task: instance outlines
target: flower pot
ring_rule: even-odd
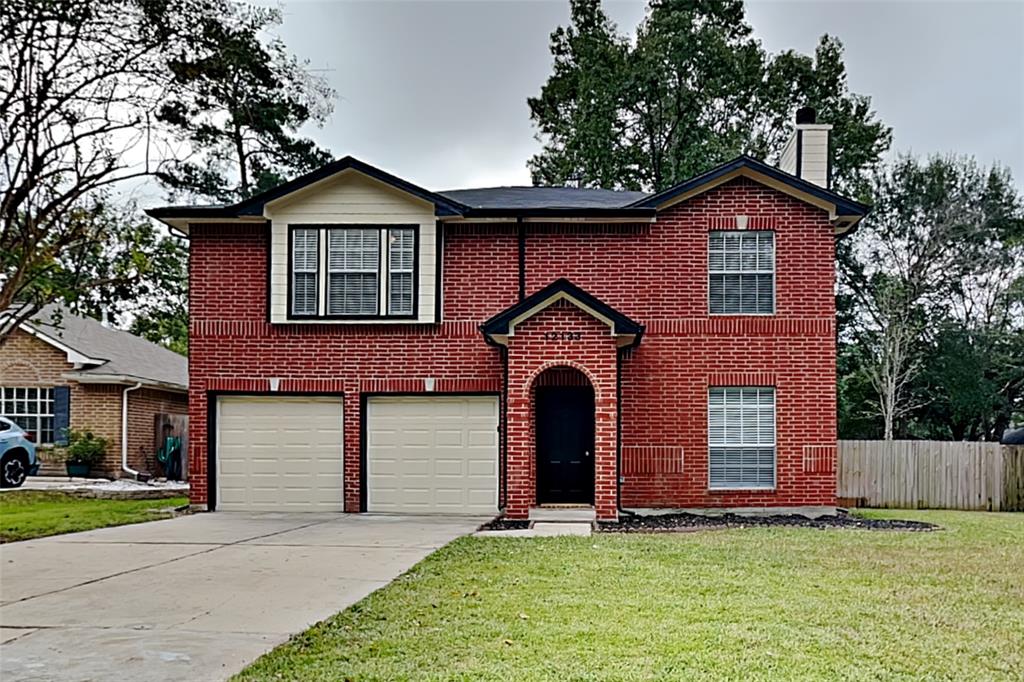
[[[91,468],[91,464],[76,463],[66,462],[65,464],[67,473],[69,477],[88,477]]]

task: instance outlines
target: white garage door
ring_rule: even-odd
[[[341,398],[225,397],[220,397],[217,406],[216,480],[217,488],[216,509],[227,511],[343,511],[343,411]]]
[[[490,396],[474,397],[376,397],[368,399],[366,416],[367,508],[372,512],[491,514],[497,511],[498,471],[498,399]]]

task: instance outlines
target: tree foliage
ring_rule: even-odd
[[[144,178],[158,177],[176,191],[228,201],[248,195],[326,161],[326,153],[294,132],[307,121],[322,122],[330,110],[330,90],[266,31],[281,19],[278,11],[252,8],[227,0],[7,0],[0,15],[0,309],[7,313],[0,324],[0,340],[49,302],[61,300],[80,311],[98,317],[103,309],[125,321],[134,320],[135,330],[181,351],[187,346],[186,252],[176,240],[160,236],[126,209],[121,191]]]
[[[49,301],[116,282],[106,279],[93,279],[75,267],[85,255],[102,246],[111,233],[102,218],[112,187],[157,172],[160,148],[153,113],[170,86],[163,53],[187,32],[187,17],[206,10],[205,0],[169,0],[157,3],[144,0],[101,0],[86,3],[69,0],[8,0],[0,17],[0,266],[0,310],[11,312],[0,327],[0,339]],[[125,268],[117,282],[125,284],[138,275],[140,267]],[[140,252],[126,245],[135,266]]]
[[[529,161],[535,184],[597,186],[657,191],[694,176],[743,152],[771,160],[780,151],[797,107],[813,105],[833,127],[833,176],[837,187],[856,195],[864,194],[869,176],[891,144],[891,130],[878,120],[867,97],[849,92],[840,41],[823,35],[813,57],[790,50],[774,56],[763,50],[745,19],[742,0],[652,0],[646,18],[638,28],[635,45],[620,34],[601,9],[600,0],[572,0],[570,26],[558,28],[550,37],[555,69],[538,97],[527,100],[544,149]]]
[[[846,417],[856,412],[882,419],[882,436],[911,435],[944,438],[997,438],[1024,406],[1024,254],[1024,206],[1007,171],[999,168],[981,169],[971,158],[935,156],[923,162],[905,155],[874,179],[874,209],[849,242],[849,255],[840,277],[841,292],[853,302],[853,314],[843,329],[841,354],[849,371],[846,398],[853,397],[849,390],[865,380],[872,390],[861,392]]]
[[[195,41],[169,60],[176,94],[164,102],[156,116],[189,143],[194,153],[172,165],[161,178],[169,188],[197,196],[225,202],[237,201],[282,183],[289,177],[307,172],[328,162],[331,156],[309,139],[298,136],[295,131],[308,122],[323,124],[332,109],[333,92],[322,78],[312,74],[307,65],[291,55],[281,40],[262,37],[281,20],[280,10],[227,3],[224,15],[200,17]]]

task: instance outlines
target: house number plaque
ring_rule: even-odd
[[[549,331],[544,333],[544,340],[549,342],[568,341],[578,341],[582,339],[582,332],[578,331]]]

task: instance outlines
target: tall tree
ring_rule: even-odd
[[[640,182],[626,146],[627,122],[622,108],[629,84],[627,66],[629,45],[603,11],[599,0],[570,0],[571,25],[557,28],[551,35],[551,51],[554,58],[553,72],[538,97],[528,99],[531,116],[539,128],[539,138],[544,141],[544,151],[528,161],[535,180],[560,184],[570,182],[581,186],[638,187]]]
[[[7,0],[0,15],[0,309],[8,313],[0,325],[0,340],[48,302],[112,282],[73,269],[82,256],[101,246],[111,234],[102,218],[112,187],[157,172],[161,153],[153,114],[171,84],[164,60],[165,50],[188,35],[190,18],[207,11],[206,0],[172,0],[156,3],[145,0]],[[127,278],[137,276],[138,267],[125,270]],[[144,253],[128,244],[126,248],[140,258]]]
[[[570,183],[659,190],[693,176],[743,152],[770,158],[780,152],[796,109],[807,104],[820,109],[823,119],[833,124],[834,176],[839,189],[863,195],[867,178],[891,144],[891,130],[878,120],[867,97],[849,93],[840,41],[823,35],[813,57],[789,51],[773,56],[762,48],[745,19],[742,0],[651,0],[648,14],[637,30],[635,45],[619,35],[601,11],[599,0],[577,0],[572,3],[571,24],[552,33],[551,48],[556,67],[538,98],[529,99],[531,115],[545,148],[529,161],[535,183],[558,185]]]
[[[797,108],[808,104],[817,110],[819,120],[833,126],[830,136],[831,156],[831,178],[834,188],[850,196],[870,199],[871,178],[881,169],[882,160],[892,143],[892,130],[879,120],[871,105],[871,97],[849,92],[842,42],[833,36],[822,35],[812,57],[789,50],[769,59],[756,106],[751,107],[754,117],[753,134],[746,150],[753,155],[775,161],[789,134],[789,126]]]
[[[631,120],[630,142],[640,163],[641,185],[656,191],[693,176],[745,150],[752,131],[751,103],[757,100],[767,58],[745,20],[742,0],[652,0],[648,15],[638,29],[635,47],[630,55],[629,96],[625,106]]]
[[[933,380],[942,375],[949,389],[958,370],[942,369],[932,361],[937,354],[954,359],[967,345],[983,342],[989,349],[977,345],[961,358],[966,368],[972,355],[998,356],[997,348],[1014,347],[1024,324],[1024,302],[1020,297],[1024,274],[1024,209],[1008,173],[999,169],[983,170],[969,158],[933,157],[925,162],[904,155],[874,179],[874,209],[850,241],[851,267],[841,270],[840,291],[856,303],[855,313],[840,342],[859,345],[865,360],[859,368],[874,386],[873,409],[882,420],[884,438],[893,439],[900,424],[939,398],[934,390],[921,390],[922,376],[930,364]],[[1017,390],[1016,369],[1009,367],[1006,390]],[[1000,341],[991,346],[985,339]]]
[[[334,93],[324,79],[311,73],[308,64],[291,55],[280,39],[266,37],[269,30],[281,22],[280,10],[226,2],[223,15],[203,15],[197,29],[198,39],[172,58],[170,65],[176,87],[175,96],[166,100],[157,116],[190,144],[193,151],[189,158],[177,162],[161,177],[169,188],[192,195],[227,202],[245,198],[283,182],[287,177],[313,170],[330,160],[330,155],[311,140],[297,135],[297,130],[306,123],[322,124],[332,111]]]

